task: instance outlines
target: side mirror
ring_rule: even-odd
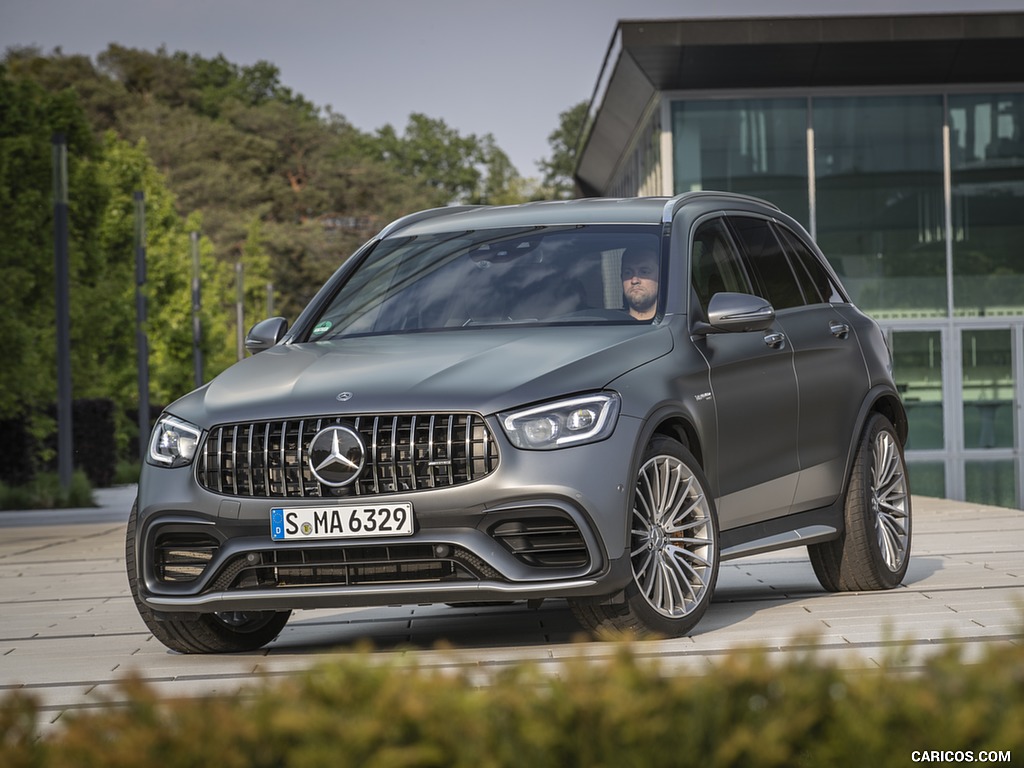
[[[723,292],[713,295],[708,305],[708,322],[698,324],[697,333],[741,332],[762,331],[770,327],[775,318],[774,309],[766,299],[747,294]]]
[[[247,351],[252,355],[275,346],[283,337],[288,327],[288,321],[283,317],[272,317],[255,324],[247,334],[244,344]]]

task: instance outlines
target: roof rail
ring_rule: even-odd
[[[662,220],[663,225],[671,223],[675,215],[681,207],[687,203],[696,199],[713,197],[731,199],[737,201],[744,201],[755,202],[769,207],[775,210],[781,211],[776,205],[766,200],[752,196],[737,193],[708,190],[701,190],[684,193],[671,198],[666,203],[663,209]]]
[[[409,226],[415,223],[451,213],[455,213],[482,208],[487,206],[471,205],[453,205],[423,210],[403,216],[387,225],[377,234],[376,238],[381,239]]]

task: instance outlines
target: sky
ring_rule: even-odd
[[[791,0],[25,0],[0,0],[0,52],[14,46],[37,46],[47,55],[55,50],[94,57],[112,44],[152,51],[162,47],[210,58],[220,54],[239,67],[266,60],[278,67],[281,83],[321,108],[329,107],[362,131],[372,132],[388,123],[401,132],[413,112],[441,119],[461,134],[491,135],[524,177],[541,177],[537,162],[550,156],[549,134],[557,128],[559,114],[580,101],[590,99],[618,20],[750,15],[759,16],[862,14],[899,12],[1024,11],[1024,0]]]

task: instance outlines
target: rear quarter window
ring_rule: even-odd
[[[797,278],[810,303],[844,303],[846,299],[818,258],[795,233],[785,226],[776,225],[779,236],[790,255]]]
[[[746,254],[759,287],[758,293],[770,302],[776,310],[800,306],[806,303],[803,292],[782,246],[767,219],[744,216],[729,216],[729,223]]]

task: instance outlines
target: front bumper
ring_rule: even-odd
[[[141,480],[136,531],[141,601],[158,613],[265,610],[597,596],[619,592],[630,579],[627,521],[639,420],[621,415],[614,434],[602,442],[554,451],[521,451],[508,444],[500,430],[494,430],[501,461],[493,474],[458,487],[358,497],[358,504],[412,503],[417,525],[412,537],[273,541],[270,536],[270,511],[273,507],[331,503],[324,499],[242,498],[214,493],[199,487],[192,467],[173,469],[145,466]]]

